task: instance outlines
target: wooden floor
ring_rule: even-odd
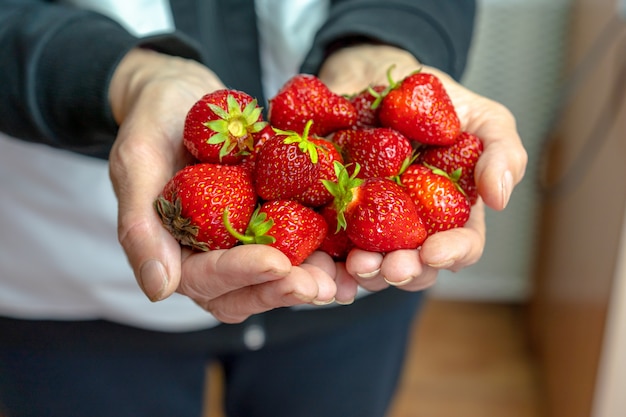
[[[519,306],[496,304],[430,300],[427,304],[413,335],[412,347],[400,389],[389,417],[544,417],[541,404],[541,386],[534,360],[530,352],[524,330],[524,313]]]
[[[432,299],[427,302],[414,330],[410,353],[403,378],[389,417],[545,417],[542,412],[540,383],[532,356],[529,351],[524,329],[524,313],[519,306],[498,304],[451,301]],[[219,408],[220,384],[211,383],[212,388],[208,397],[205,417],[224,417]],[[219,378],[219,370],[213,369],[208,375],[212,382]]]

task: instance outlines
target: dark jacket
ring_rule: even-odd
[[[191,58],[204,63],[216,73],[226,85],[245,91],[263,101],[254,0],[170,0],[177,31],[173,34],[140,39],[133,36],[115,21],[94,12],[63,6],[52,1],[22,0],[0,0],[0,131],[24,140],[39,142],[97,157],[106,158],[118,128],[112,116],[108,101],[108,84],[116,65],[128,50],[138,45],[144,45],[169,54]],[[316,73],[329,50],[350,43],[369,39],[399,46],[411,52],[423,63],[439,68],[458,79],[464,70],[470,44],[475,12],[475,0],[332,0],[329,18],[317,33],[314,43],[301,68],[301,72]]]

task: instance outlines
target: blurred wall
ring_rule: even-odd
[[[572,0],[479,0],[475,35],[463,83],[472,90],[506,105],[515,115],[521,137],[529,154],[529,165],[525,179],[516,189],[506,210],[499,212],[488,209],[486,214],[487,238],[483,256],[478,263],[458,273],[442,272],[432,294],[439,297],[488,301],[526,301],[532,286],[532,270],[540,201],[537,186],[538,164],[553,115],[560,87],[560,81],[566,50],[569,15]]]
[[[567,58],[567,74],[580,74],[569,88],[571,92],[563,104],[561,116],[551,135],[552,142],[546,149],[547,168],[543,178],[541,219],[536,248],[536,270],[531,301],[531,326],[534,346],[539,356],[545,382],[550,417],[601,417],[602,408],[598,402],[608,391],[607,381],[616,377],[603,373],[602,369],[611,369],[616,363],[606,363],[611,343],[626,343],[618,338],[624,334],[612,334],[607,325],[620,314],[613,303],[618,302],[623,287],[625,250],[622,243],[626,200],[626,107],[622,100],[626,95],[626,24],[617,18],[616,0],[578,0],[573,10],[569,33],[569,52]],[[603,417],[626,415],[623,408],[616,414],[602,414]],[[621,374],[622,385],[626,376]]]

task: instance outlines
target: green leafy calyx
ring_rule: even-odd
[[[322,180],[322,182],[331,195],[334,197],[333,205],[337,213],[337,231],[346,228],[347,224],[345,216],[345,212],[350,203],[354,200],[354,189],[358,188],[364,181],[357,177],[360,170],[360,165],[356,162],[353,173],[350,175],[346,167],[336,160],[333,167],[338,181],[334,182],[327,180]]]
[[[450,173],[447,172],[437,167],[424,163],[424,165],[430,169],[435,174],[448,178],[462,194],[467,196],[466,192],[462,188],[459,183],[462,173],[462,168],[458,168]]]
[[[309,155],[312,163],[317,163],[319,159],[318,150],[318,146],[309,140],[309,132],[314,120],[308,120],[305,126],[302,134],[292,131],[287,131],[275,128],[274,131],[279,135],[285,136],[284,143],[287,144],[297,143],[301,152]]]
[[[254,144],[254,139],[252,134],[260,132],[268,123],[260,120],[262,109],[257,104],[257,99],[253,100],[242,109],[240,104],[232,94],[227,95],[227,110],[215,104],[208,104],[209,108],[219,119],[207,121],[204,125],[216,133],[208,139],[208,144],[222,144],[219,155],[221,158],[233,152],[247,154],[253,150]]]
[[[244,244],[273,244],[276,240],[274,237],[267,234],[274,224],[273,219],[267,219],[266,213],[260,211],[260,207],[257,207],[252,216],[244,234],[239,232],[233,228],[229,220],[229,212],[227,207],[223,213],[223,223],[230,234]]]

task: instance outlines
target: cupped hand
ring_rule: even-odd
[[[274,248],[258,245],[245,245],[231,249],[197,253],[181,248],[177,241],[163,228],[153,208],[153,202],[171,176],[191,161],[182,143],[184,119],[191,106],[206,93],[223,88],[223,84],[213,72],[196,62],[137,48],[128,53],[120,63],[113,76],[109,92],[111,107],[120,129],[109,158],[110,176],[118,201],[118,237],[142,290],[153,301],[163,300],[177,291],[188,296],[218,319],[225,322],[239,322],[251,315],[278,307],[307,303],[320,304],[332,302],[336,294],[335,265],[322,255],[298,267],[292,267],[287,257]]]
[[[341,94],[353,94],[373,85],[388,85],[387,71],[393,65],[392,77],[395,81],[417,70],[433,73],[441,79],[450,96],[461,121],[462,129],[482,138],[484,149],[474,172],[480,198],[473,207],[470,218],[464,227],[437,233],[427,238],[419,250],[400,250],[384,254],[355,250],[350,253],[345,265],[346,271],[361,286],[372,291],[378,291],[391,285],[412,291],[422,290],[435,284],[439,269],[458,271],[477,262],[482,255],[485,243],[485,205],[495,210],[504,210],[515,187],[523,178],[527,163],[527,154],[517,131],[515,118],[505,106],[469,90],[438,69],[421,65],[410,53],[391,46],[365,44],[341,49],[333,53],[325,62],[320,72],[320,78],[334,91]]]

